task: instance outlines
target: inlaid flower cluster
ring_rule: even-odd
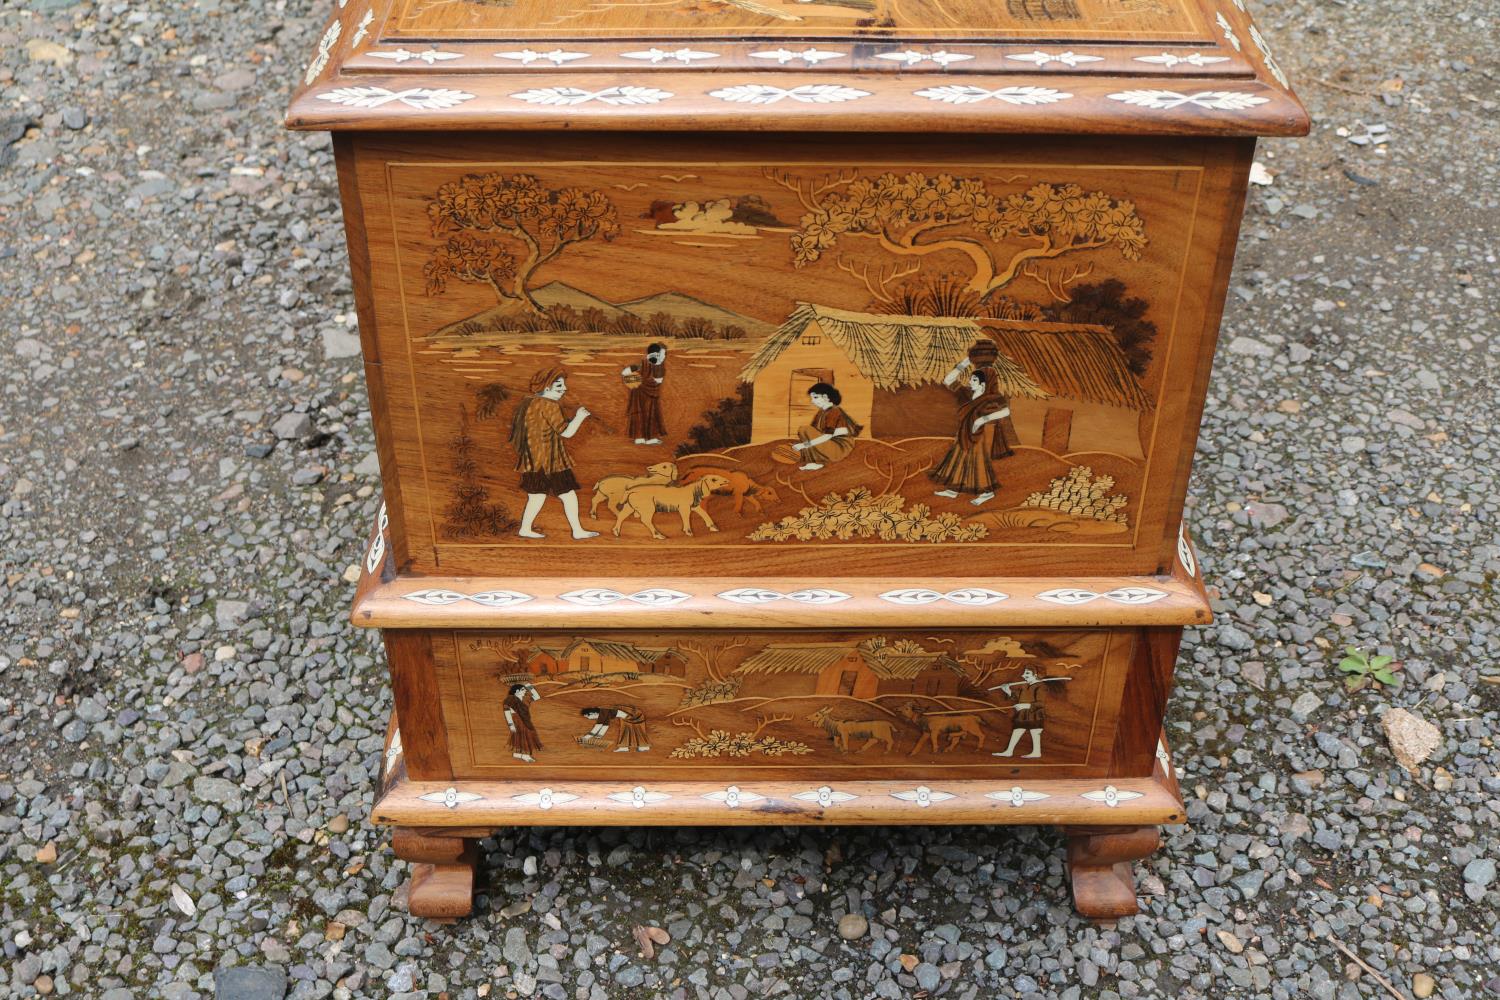
[[[705,737],[695,737],[672,751],[671,758],[715,757],[726,756],[742,758],[758,753],[768,757],[777,757],[785,755],[805,755],[811,753],[811,748],[801,742],[777,739],[769,736],[757,736],[750,732],[742,732],[732,735],[724,730],[713,730]]]
[[[865,538],[878,538],[886,540],[942,542],[971,542],[986,538],[987,528],[981,524],[968,524],[958,515],[947,513],[933,516],[930,507],[915,503],[907,510],[904,498],[896,494],[873,495],[867,488],[857,487],[846,494],[832,493],[822,498],[816,506],[805,507],[796,514],[759,527],[748,537],[753,541],[823,540]]]

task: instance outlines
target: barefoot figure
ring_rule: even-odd
[[[538,734],[531,720],[527,700],[538,701],[541,695],[531,683],[512,684],[502,706],[503,715],[510,734],[510,743],[513,757],[524,762],[535,762],[534,753],[543,749]]]
[[[959,395],[961,406],[955,440],[937,466],[929,472],[929,477],[944,488],[935,492],[938,497],[955,498],[961,493],[974,494],[971,504],[978,506],[993,498],[999,485],[993,470],[992,459],[1013,455],[998,424],[1010,416],[1009,400],[998,392],[996,370],[985,366],[974,369],[967,380],[967,393]],[[955,378],[970,365],[966,358],[949,376],[949,380]]]
[[[803,470],[816,470],[847,457],[854,449],[854,440],[863,428],[840,408],[842,397],[838,389],[827,383],[818,382],[807,390],[811,402],[818,411],[810,424],[801,428],[798,433],[799,442],[791,446],[805,461],[798,467]]]
[[[1029,666],[1023,672],[1021,680],[1005,683],[989,689],[1002,691],[1006,696],[1016,698],[1013,728],[1010,741],[1006,749],[992,754],[1001,757],[1009,757],[1013,755],[1023,735],[1029,732],[1031,736],[1031,751],[1021,756],[1028,758],[1039,758],[1041,754],[1041,739],[1046,715],[1040,702],[1044,683],[1064,683],[1072,680],[1072,676],[1042,678]]]
[[[636,445],[659,445],[666,433],[662,413],[661,399],[665,377],[666,346],[658,341],[648,346],[644,361],[638,366],[624,368],[621,374],[626,377],[637,376],[640,382],[629,390],[627,406],[627,436],[632,437]]]
[[[559,365],[535,373],[530,382],[530,395],[521,400],[512,418],[510,442],[518,457],[516,468],[521,472],[520,486],[527,496],[519,532],[521,538],[545,538],[533,525],[548,496],[559,496],[574,539],[594,538],[599,533],[583,529],[579,519],[578,484],[564,440],[572,438],[590,415],[586,407],[580,405],[570,420],[564,416],[560,401],[566,390],[566,371]]]
[[[580,715],[593,723],[593,727],[578,740],[581,745],[602,747],[612,723],[619,722],[613,746],[613,752],[648,751],[650,746],[646,730],[646,717],[634,706],[616,706],[603,708],[593,707],[581,709]]]

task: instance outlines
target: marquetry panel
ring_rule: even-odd
[[[957,778],[1036,776],[1081,777],[1105,773],[1114,745],[1118,707],[1134,644],[1130,632],[1021,629],[1003,632],[699,632],[513,633],[466,631],[434,634],[432,646],[454,777],[516,780],[645,778],[705,781],[791,774],[828,780],[916,778],[938,772]]]
[[[1068,141],[1023,144],[979,139],[936,147],[906,138],[835,146],[770,139],[743,155],[686,139],[630,140],[604,157],[555,141],[545,157],[509,139],[457,139],[443,155],[400,143],[359,141],[356,167],[369,241],[378,378],[390,412],[385,424],[400,489],[404,571],[514,575],[619,572],[722,573],[726,557],[746,573],[798,572],[812,553],[844,575],[882,574],[920,564],[951,575],[1000,564],[1019,571],[1153,573],[1170,566],[1198,399],[1223,270],[1217,249],[1233,231],[1224,202],[1243,164],[1221,147],[1191,141],[1121,146],[1107,160]]]

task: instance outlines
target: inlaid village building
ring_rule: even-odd
[[[820,381],[837,387],[846,413],[865,427],[864,436],[892,440],[948,434],[954,399],[941,380],[978,340],[992,340],[1000,352],[994,363],[1002,393],[1010,398],[1014,427],[1020,444],[1043,447],[1059,455],[1100,450],[1134,458],[1143,458],[1141,426],[1153,403],[1109,330],[1103,326],[1035,321],[874,315],[800,302],[785,323],[763,344],[740,374],[740,380],[754,384],[751,444],[794,437],[815,415],[806,390]]]
[[[852,649],[843,643],[770,644],[744,661],[734,673],[747,681],[746,688],[753,687],[756,677],[779,676],[775,689],[786,693],[800,688],[800,693],[814,695],[841,695],[865,700],[878,695],[902,694],[938,697],[956,695],[965,676],[957,661],[945,653],[928,651],[908,645],[884,646],[861,645]]]
[[[525,659],[527,671],[534,675],[548,675],[569,673],[639,673],[683,677],[686,672],[687,660],[679,649],[644,648],[623,642],[592,639],[577,639],[562,647],[534,647]]]

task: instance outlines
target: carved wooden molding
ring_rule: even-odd
[[[807,777],[767,780],[746,779],[727,785],[702,781],[659,781],[646,786],[617,782],[546,779],[546,783],[480,780],[434,782],[396,781],[373,808],[375,822],[409,826],[465,826],[548,824],[637,825],[700,823],[747,825],[793,823],[961,823],[1171,824],[1185,821],[1181,800],[1160,771],[1150,778],[1028,780],[1024,786],[988,781],[841,781],[811,788]]]
[[[910,626],[912,609],[920,606],[924,627],[992,627],[1088,625],[1104,626],[1206,624],[1211,616],[1200,586],[1181,563],[1172,577],[1078,578],[1069,581],[1073,586],[1058,589],[1055,578],[930,581],[887,590],[892,581],[865,579],[830,580],[827,587],[790,589],[783,580],[722,589],[724,581],[671,579],[653,587],[629,588],[629,581],[613,581],[611,586],[578,586],[574,580],[527,579],[524,591],[501,585],[510,581],[478,578],[397,577],[380,583],[370,571],[356,596],[355,625],[391,628],[568,628],[577,625],[579,608],[609,609],[609,621],[600,620],[595,627],[759,627],[827,624],[827,607],[838,606],[841,624],[852,628]]]
[[[603,31],[512,23],[503,5],[438,31],[426,30],[389,0],[339,2],[317,37],[287,120],[293,128],[447,128],[475,115],[492,127],[617,128],[622,116],[610,109],[633,108],[629,128],[745,128],[747,116],[784,118],[787,106],[822,110],[797,128],[901,129],[929,97],[917,94],[901,73],[962,74],[965,83],[991,95],[1065,78],[1071,99],[1057,104],[1045,132],[1109,133],[1119,126],[1119,115],[1107,111],[1119,74],[1154,67],[1141,89],[1187,76],[1226,84],[1185,95],[1240,93],[1240,97],[1161,106],[1131,129],[1229,134],[1301,134],[1307,120],[1265,38],[1237,1],[1200,9],[1167,33],[1114,17],[1108,26],[1019,22],[1000,34],[975,26],[972,39],[917,23],[873,29],[856,48],[834,32],[806,31],[799,14],[740,32],[661,31],[650,16]],[[992,131],[1037,131],[1025,110],[1036,103],[996,98],[967,103],[967,112],[924,119],[925,129],[962,132],[981,125]],[[620,88],[656,89],[603,76],[637,66],[661,71],[669,97],[611,102],[597,96],[580,102],[515,100],[511,95],[552,89],[594,95]],[[723,87],[723,70],[767,70],[781,78],[745,79]],[[787,77],[839,67],[839,76],[804,85]],[[556,106],[578,109],[566,117],[537,113]],[[1225,113],[1221,121],[1204,120],[1203,110]],[[858,122],[845,110],[850,103],[861,107]],[[864,90],[866,98],[829,97]],[[398,78],[419,83],[416,94]]]

